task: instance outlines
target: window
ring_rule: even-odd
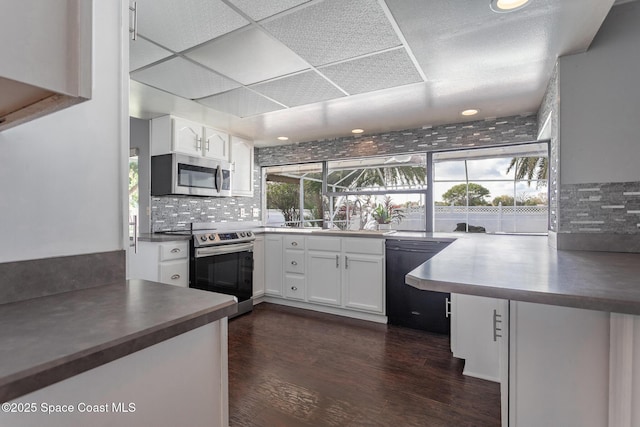
[[[267,226],[319,227],[338,228],[347,230],[382,229],[424,230],[426,223],[426,154],[409,154],[333,161],[318,163],[269,167],[263,168],[266,185]],[[322,179],[326,175],[326,184]]]
[[[408,154],[333,161],[327,162],[327,207],[325,211],[325,218],[329,227],[350,230],[373,229],[425,230],[426,220],[426,193],[427,189],[426,154]]]
[[[490,232],[521,233],[546,233],[548,228],[548,199],[547,180],[548,146],[545,142],[512,146],[506,146],[480,149],[434,153],[433,157],[434,179],[433,191],[434,205],[434,232],[450,232],[460,228],[467,232],[470,227],[481,227]]]
[[[314,163],[310,164],[291,165],[262,168],[266,176],[266,196],[267,216],[266,225],[277,227],[322,227],[323,220],[322,187],[322,163]]]

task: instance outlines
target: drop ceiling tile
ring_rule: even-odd
[[[402,48],[382,53],[364,57],[320,68],[320,72],[350,94],[357,94],[409,84],[423,81],[405,50]]]
[[[169,51],[164,49],[142,38],[138,37],[135,41],[130,39],[129,43],[130,71],[138,69],[144,66],[168,57],[173,54]]]
[[[137,0],[138,14],[138,33],[174,51],[179,52],[244,26],[249,22],[220,0],[185,0],[181,1],[169,0]]]
[[[313,65],[322,65],[401,45],[400,41],[377,0],[327,0],[274,19],[263,24],[268,31]]]
[[[251,88],[271,98],[288,106],[296,106],[313,103],[345,96],[342,92],[314,71],[309,71],[275,80],[254,85]]]
[[[183,58],[176,57],[143,70],[131,73],[132,79],[185,98],[191,99],[200,98],[232,89],[240,86],[239,84],[212,72]]]
[[[284,45],[267,34],[259,28],[246,29],[222,38],[207,43],[185,54],[190,58],[233,79],[246,85],[270,79],[309,68],[308,64]]]
[[[272,0],[266,1],[244,0],[230,0],[234,4],[254,20],[258,21],[304,3],[306,3],[310,0]]]
[[[198,102],[213,109],[231,114],[240,117],[245,117],[283,109],[284,107],[248,89],[241,87],[240,88],[198,100]]]

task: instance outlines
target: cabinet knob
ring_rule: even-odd
[[[297,266],[297,262],[296,261],[292,261],[291,264],[295,266],[296,264]]]
[[[295,241],[294,241],[290,244],[293,246],[298,246],[298,243]]]
[[[291,288],[293,291],[297,291],[298,288],[296,286],[292,286]]]
[[[171,253],[177,253],[181,252],[181,249],[179,248],[173,248],[171,251]]]
[[[175,274],[171,276],[172,281],[173,280],[176,280],[180,279],[181,276],[179,274]]]

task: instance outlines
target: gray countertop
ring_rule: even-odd
[[[0,402],[4,402],[70,377],[235,313],[238,307],[233,296],[139,280],[131,280],[125,282],[0,305]]]
[[[640,314],[640,254],[557,250],[549,246],[547,237],[531,236],[487,235],[478,234],[462,236],[431,259],[409,273],[406,277],[406,283],[419,289],[465,294],[621,313]]]
[[[138,237],[138,241],[155,242],[162,242],[183,241],[187,241],[191,239],[191,235],[170,234],[156,233],[140,233]]]
[[[330,229],[308,228],[293,228],[263,227],[252,230],[257,234],[302,234],[312,236],[359,237],[410,240],[432,240],[452,242],[457,236],[447,233],[437,233],[413,231],[377,230],[348,230]]]

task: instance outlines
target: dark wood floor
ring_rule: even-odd
[[[448,337],[400,327],[384,325],[263,303],[256,306],[253,313],[231,320],[229,324],[229,376],[230,426],[284,426],[389,426],[396,427],[421,426],[500,426],[500,401],[498,384],[461,375],[464,362],[451,356]]]

